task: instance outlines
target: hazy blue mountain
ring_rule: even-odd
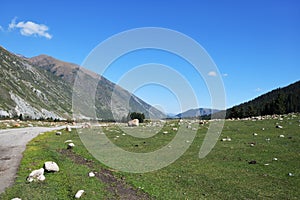
[[[176,116],[180,118],[190,118],[199,117],[203,116],[208,115],[219,112],[220,111],[216,109],[202,108],[198,108],[196,109],[191,109],[186,111],[182,113],[177,114]]]

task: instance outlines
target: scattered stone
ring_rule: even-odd
[[[266,141],[269,142],[270,142],[270,138],[266,138]]]
[[[90,177],[95,177],[95,173],[91,172],[87,175]]]
[[[52,161],[48,161],[44,163],[44,169],[48,172],[58,172],[59,171],[59,167],[58,167],[57,163],[56,163]]]
[[[288,176],[295,176],[291,173],[288,173]]]
[[[282,135],[279,135],[280,138],[284,138],[286,136]]]
[[[253,133],[253,136],[257,136],[258,134],[257,133]]]
[[[125,136],[127,134],[124,133],[121,135]]]
[[[227,136],[226,138],[222,138],[221,141],[231,141],[231,138]]]
[[[247,162],[250,164],[257,164],[256,160],[252,160],[252,161]]]
[[[268,164],[270,163],[267,163],[263,165],[267,166],[270,165]]]
[[[71,132],[71,128],[68,124],[66,127],[66,131]]]
[[[167,134],[168,132],[169,131],[164,131],[163,134]]]
[[[28,124],[28,127],[33,127],[33,125],[32,124]]]
[[[179,129],[175,127],[171,129],[174,131],[177,131]]]
[[[62,132],[58,131],[57,133],[56,131],[56,135],[62,135]]]
[[[20,198],[12,198],[14,199],[10,199],[13,200],[23,200]]]
[[[276,125],[276,128],[282,129],[283,127],[279,125]]]
[[[41,168],[37,170],[33,170],[29,175],[27,178],[28,183],[29,182],[38,181],[44,181],[45,179],[44,172],[44,168]]]
[[[85,122],[82,126],[82,128],[91,128],[91,124],[86,122],[86,124]]]
[[[71,149],[76,146],[75,145],[74,143],[69,143],[68,145],[68,149]]]
[[[265,129],[266,128],[262,128],[263,132]]]
[[[250,145],[252,147],[254,147],[256,144],[257,143],[251,142]]]
[[[84,192],[84,190],[80,190],[75,194],[75,198],[78,199],[81,197]]]
[[[277,161],[278,160],[275,156],[275,158],[273,158],[273,161]]]

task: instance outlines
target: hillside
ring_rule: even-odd
[[[300,81],[298,81],[285,87],[276,89],[258,97],[252,100],[228,109],[226,114],[227,118],[241,118],[253,116],[265,115],[278,114],[282,114],[294,112],[300,112]]]
[[[0,46],[0,106],[1,116],[8,117],[17,117],[21,115],[25,118],[31,118],[36,119],[45,118],[62,119],[71,117],[71,85],[67,83],[58,77],[54,76],[44,70],[34,67],[23,58],[9,52]]]
[[[96,118],[101,119],[108,120],[116,118],[120,120],[128,115],[128,112],[136,111],[145,113],[145,115],[157,118],[164,117],[163,113],[159,111],[132,94],[101,76],[77,65],[58,60],[49,56],[43,55],[28,59],[11,53],[0,46],[0,73],[1,81],[0,90],[1,94],[0,101],[0,115],[7,117],[14,117],[22,115],[24,117],[36,119],[43,118],[54,118],[66,119],[72,117],[72,99],[73,85],[77,74],[80,72],[77,80],[81,87],[88,93],[90,89],[88,83],[96,83],[97,87],[95,99]],[[85,108],[76,116],[79,118],[90,118],[95,116],[90,116]],[[112,115],[111,102],[114,101],[114,116]],[[79,97],[79,102],[81,99],[84,105],[84,97]],[[126,102],[128,99],[129,105],[125,108]],[[115,89],[114,97],[112,100],[112,94]]]

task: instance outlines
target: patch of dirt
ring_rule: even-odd
[[[108,186],[106,188],[111,195],[111,197],[106,198],[114,200],[116,199],[123,200],[147,200],[151,199],[148,194],[147,194],[142,191],[136,189],[131,186],[123,180],[118,179],[118,178],[113,175],[112,171],[111,171],[107,169],[101,169],[100,171],[96,172],[95,173],[96,177]],[[85,165],[92,169],[94,168],[94,161],[86,159],[76,154],[70,149],[63,149],[58,151],[61,153],[74,161],[74,163],[79,164]]]

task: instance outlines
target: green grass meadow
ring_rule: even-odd
[[[219,141],[210,153],[204,159],[199,159],[198,154],[209,125],[199,125],[196,137],[190,147],[180,158],[170,165],[162,169],[146,173],[129,173],[114,171],[114,175],[120,179],[125,179],[128,184],[147,194],[154,199],[282,199],[300,199],[300,115],[284,115],[283,120],[273,119],[254,121],[226,121],[220,139],[230,137],[231,141]],[[91,171],[97,171],[107,167],[98,161],[86,150],[79,137],[77,131],[73,130],[71,133],[65,132],[60,136],[55,135],[55,131],[40,135],[29,143],[23,157],[15,184],[0,196],[0,199],[9,199],[16,197],[23,199],[73,199],[76,192],[80,189],[86,190],[81,199],[114,199],[107,189],[107,185],[96,178],[89,178],[87,174]],[[149,138],[136,138],[124,133],[121,128],[113,124],[101,130],[96,128],[92,131],[104,132],[116,145],[128,151],[137,152],[149,152],[167,145],[177,133],[172,129],[179,126],[178,121],[168,121],[158,133]],[[46,180],[42,182],[26,183],[26,178],[31,171],[42,167],[44,162],[49,160],[56,161],[61,170],[56,173],[46,173]],[[72,151],[78,155],[89,160],[93,160],[93,167],[77,163],[59,152],[67,147],[64,141],[72,139],[76,146]],[[131,130],[138,132],[151,127],[136,127]],[[275,128],[277,124],[282,125],[283,129]],[[251,160],[256,160],[256,164],[248,164]],[[198,127],[195,123],[192,127]],[[165,130],[168,134],[162,134]],[[284,134],[284,138],[278,136]],[[257,136],[252,135],[257,132]],[[272,159],[277,157],[277,161]],[[292,176],[287,175],[292,172]],[[252,148],[251,143],[255,144]]]

